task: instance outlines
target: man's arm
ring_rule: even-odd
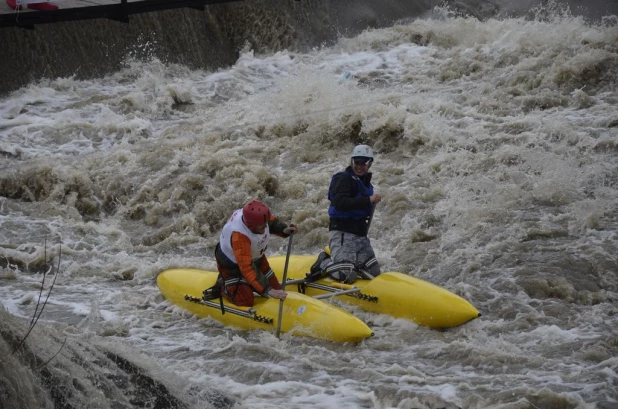
[[[331,203],[338,211],[344,211],[362,209],[366,208],[370,206],[370,201],[368,196],[350,197],[356,195],[358,187],[356,182],[349,174],[343,173],[335,176],[333,179],[331,186]]]
[[[251,252],[251,243],[248,237],[238,232],[233,232],[231,239],[232,248],[241,273],[244,278],[254,290],[260,294],[267,294],[271,287],[271,285],[268,278],[258,270],[252,261]]]
[[[295,233],[297,229],[296,225],[292,224],[288,225],[275,216],[271,215],[269,222],[269,231],[274,234],[280,237],[287,238],[290,234]]]

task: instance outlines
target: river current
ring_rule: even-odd
[[[435,9],[425,16],[365,32],[306,52],[285,50],[260,54],[247,47],[233,65],[216,70],[199,70],[157,60],[128,60],[123,69],[97,79],[55,78],[35,82],[0,98],[0,405],[4,408],[395,408],[606,409],[618,407],[618,20],[614,15],[591,22],[551,3],[531,16],[478,19]],[[479,319],[441,332],[404,320],[350,309],[373,329],[376,336],[354,345],[228,328],[210,319],[200,319],[167,303],[156,287],[157,274],[170,267],[216,268],[213,253],[222,226],[233,210],[252,198],[265,201],[280,218],[299,224],[293,254],[317,254],[328,240],[327,189],[331,174],[345,167],[354,144],[369,143],[376,152],[373,181],[382,198],[369,233],[383,271],[401,271],[437,284],[467,299],[483,313]],[[20,350],[12,353],[28,329],[39,299],[46,300],[45,310]],[[269,255],[285,254],[287,240],[272,238]]]

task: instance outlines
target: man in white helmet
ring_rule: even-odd
[[[308,275],[309,279],[317,279],[326,274],[342,282],[353,283],[357,278],[359,272],[362,278],[370,279],[380,274],[380,268],[367,235],[368,231],[369,221],[372,216],[375,205],[381,201],[381,195],[375,194],[371,181],[372,174],[369,170],[374,160],[373,150],[367,145],[358,145],[352,150],[350,164],[344,171],[336,173],[331,180],[328,196],[331,203],[328,211],[330,219],[329,226],[329,236],[330,258],[326,253],[322,252]]]

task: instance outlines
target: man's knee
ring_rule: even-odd
[[[372,256],[363,263],[355,267],[360,273],[363,278],[367,279],[371,279],[377,276],[381,273],[379,264],[375,256]]]
[[[238,306],[245,306],[249,307],[254,305],[255,300],[253,290],[250,286],[241,284],[237,287],[233,286],[228,287],[224,293],[226,299],[234,304]]]

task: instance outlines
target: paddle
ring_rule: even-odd
[[[286,290],[285,289],[285,284],[287,276],[288,267],[291,251],[293,234],[290,234],[289,239],[287,251],[283,277],[282,282],[282,289]],[[283,306],[284,300],[280,300],[280,304],[279,309],[277,326],[276,335],[277,338],[280,338],[281,324],[282,320]]]
[[[369,231],[369,228],[371,224],[374,214],[375,210],[377,206],[377,203],[373,205],[370,216],[367,223],[367,235]]]

